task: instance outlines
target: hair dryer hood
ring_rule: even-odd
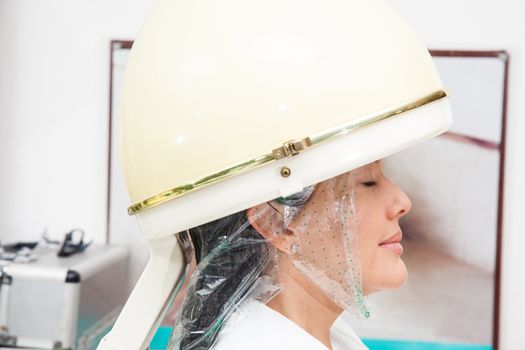
[[[224,216],[274,198],[299,191],[306,186],[319,182],[404,149],[447,130],[452,122],[448,99],[429,52],[416,36],[387,3],[377,0],[213,0],[160,0],[132,48],[124,79],[120,106],[121,152],[128,191],[133,204],[129,209],[130,214],[136,214],[147,238],[156,238],[175,233]]]

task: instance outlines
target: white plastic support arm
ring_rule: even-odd
[[[113,328],[102,340],[96,350],[143,350],[147,348],[160,322],[161,318],[174,289],[178,286],[179,282],[183,275],[185,263],[183,253],[174,234],[160,239],[148,241],[151,253],[148,263],[126,303]]]

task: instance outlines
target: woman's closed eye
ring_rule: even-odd
[[[368,187],[372,187],[378,184],[376,183],[378,182],[371,180],[373,181],[368,181],[361,183],[365,186]]]

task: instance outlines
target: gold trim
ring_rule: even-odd
[[[427,95],[410,103],[377,113],[360,118],[349,123],[309,137],[297,142],[293,141],[284,142],[283,146],[272,151],[272,153],[241,163],[234,166],[212,174],[188,184],[174,188],[131,205],[128,209],[128,214],[133,215],[144,210],[158,205],[193,191],[213,184],[255,168],[275,160],[293,156],[308,148],[331,140],[356,130],[414,109],[446,97],[447,93],[443,89]]]

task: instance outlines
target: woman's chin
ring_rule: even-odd
[[[403,261],[399,258],[398,271],[393,277],[395,276],[396,277],[392,279],[391,288],[387,288],[390,289],[395,289],[399,288],[405,284],[408,278],[408,274],[407,271],[406,266]]]
[[[387,290],[397,289],[404,285],[407,281],[408,275],[406,267],[404,263],[401,259],[397,259],[397,261],[367,274],[363,274],[363,291],[365,295]]]

